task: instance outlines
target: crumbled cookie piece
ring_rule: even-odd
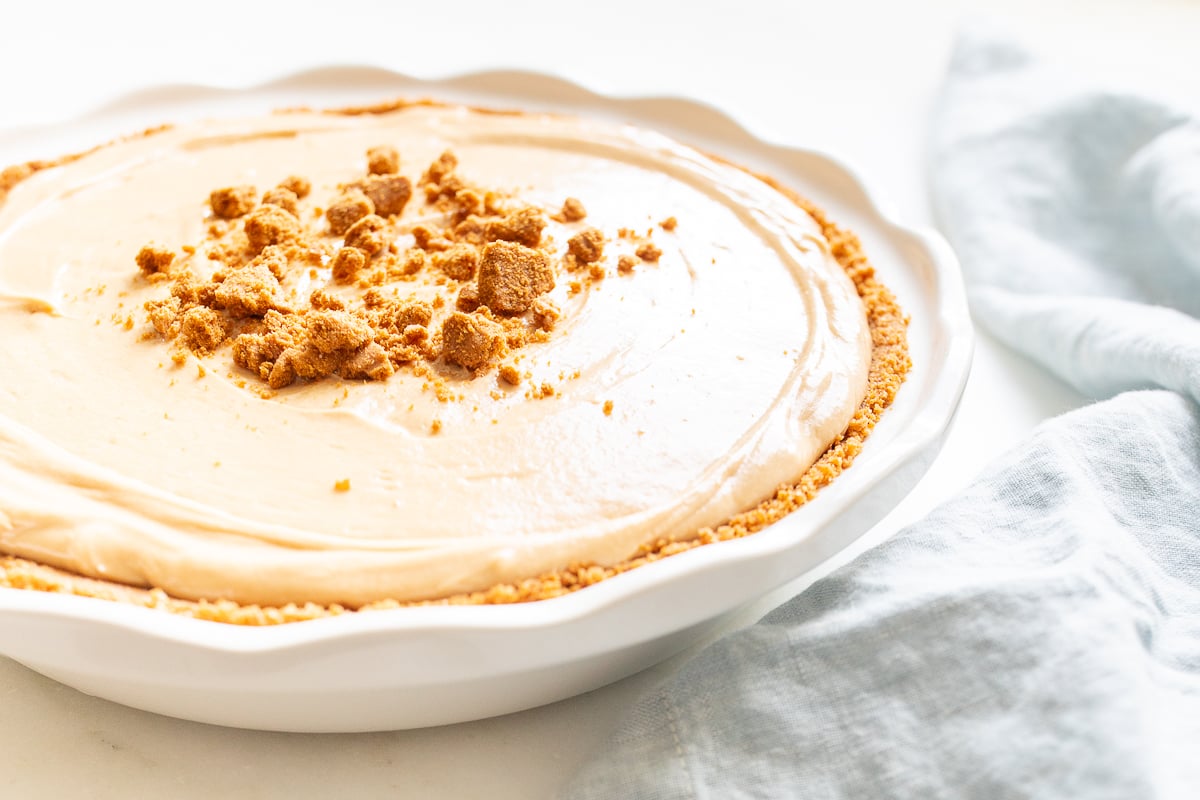
[[[664,230],[670,232],[674,231],[678,224],[677,220],[673,215],[659,222],[660,227]]]
[[[297,218],[277,206],[265,205],[257,208],[246,217],[244,228],[251,252],[257,254],[267,246],[288,243],[300,238],[302,231]]]
[[[300,176],[293,175],[289,176],[279,183],[278,188],[286,189],[290,191],[299,199],[304,199],[311,191],[311,182],[307,179]]]
[[[552,383],[544,382],[539,385],[535,385],[525,395],[531,399],[544,399],[556,396],[557,392]]]
[[[508,241],[495,241],[485,246],[478,268],[478,290],[480,302],[499,314],[519,314],[527,311],[538,296],[553,289],[555,284],[554,273],[548,257],[544,252]]]
[[[382,289],[378,287],[373,287],[366,290],[362,296],[362,300],[365,307],[369,309],[377,309],[382,308],[390,304],[394,301],[394,296],[390,296]]]
[[[466,314],[455,311],[442,325],[443,356],[447,362],[457,364],[469,369],[477,369],[487,364],[502,351],[504,339],[503,328],[497,324],[478,314]]]
[[[467,313],[475,311],[480,305],[478,289],[474,284],[468,284],[461,289],[456,299],[455,308],[459,311]]]
[[[277,390],[290,386],[299,377],[296,365],[298,358],[297,354],[302,351],[289,349],[284,351],[273,363],[264,364],[260,371],[260,377],[267,381],[269,388]],[[267,371],[266,375],[261,374],[263,370]]]
[[[423,325],[416,324],[412,324],[403,328],[402,337],[407,344],[417,346],[423,346],[429,339],[429,329]]]
[[[521,375],[519,370],[512,364],[504,364],[498,369],[499,378],[506,383],[512,386],[518,386],[521,381]]]
[[[484,197],[478,190],[471,188],[464,188],[458,190],[453,197],[453,203],[457,208],[456,219],[463,219],[472,215],[478,216],[486,213],[486,205]]]
[[[427,200],[432,194],[435,201],[441,201],[439,207],[444,211],[454,210],[455,202],[454,198],[463,190],[469,187],[457,174],[452,174],[443,179],[440,186],[426,185],[426,192]]]
[[[485,243],[486,220],[477,214],[469,214],[453,228],[453,238],[457,241],[477,245],[481,245]]]
[[[420,183],[423,186],[433,185],[440,186],[444,180],[454,172],[458,164],[457,156],[451,151],[447,150],[438,156],[421,176]]]
[[[422,224],[413,227],[411,231],[416,247],[422,250],[429,251],[439,251],[447,249],[453,244],[450,241],[442,237],[435,229],[428,225]]]
[[[478,259],[478,253],[474,247],[464,244],[457,244],[444,251],[434,254],[432,259],[433,265],[451,278],[461,281],[471,280],[475,275]]]
[[[398,173],[400,166],[400,157],[396,148],[389,146],[377,146],[367,150],[368,173],[374,175],[385,175]]]
[[[484,216],[500,216],[508,212],[508,207],[506,202],[507,198],[502,193],[495,191],[489,190],[484,192]]]
[[[372,257],[380,252],[386,245],[385,233],[386,229],[386,222],[379,216],[373,214],[364,217],[350,227],[346,234],[344,242],[346,248],[356,248],[364,252],[367,256]]]
[[[346,358],[339,367],[338,372],[343,377],[348,379],[373,380],[385,380],[394,374],[394,368],[385,349],[377,343],[370,342]]]
[[[345,311],[311,310],[302,314],[286,316],[270,313],[264,319],[262,330],[243,334],[234,340],[234,357],[236,362],[265,376],[270,388],[283,388],[299,378],[314,380],[338,373],[347,378],[382,380],[394,373],[383,347],[372,341],[373,331],[364,319]]]
[[[418,346],[407,341],[402,333],[382,332],[376,334],[376,343],[380,345],[391,363],[398,366],[418,361],[428,355],[432,358],[436,354],[428,354],[423,346]]]
[[[618,257],[618,271],[622,274],[627,274],[632,273],[638,262],[638,259],[633,256],[625,254]]]
[[[253,186],[244,185],[227,187],[215,190],[210,193],[209,201],[211,209],[216,216],[225,219],[233,219],[249,213],[256,206],[257,191]]]
[[[400,267],[401,273],[405,275],[414,275],[421,271],[426,265],[427,261],[427,255],[422,249],[411,249],[406,251],[401,262]]]
[[[215,289],[215,303],[217,307],[223,309],[236,318],[264,316],[270,310],[283,310],[280,284],[267,266],[260,262],[252,262],[244,267],[233,271]]]
[[[271,245],[263,248],[261,253],[252,260],[250,264],[263,264],[269,269],[276,279],[282,281],[287,272],[289,265],[289,261],[284,249],[276,245]]]
[[[604,236],[597,228],[589,228],[571,237],[568,241],[568,252],[579,262],[583,264],[590,264],[599,260],[603,257],[604,245]]]
[[[183,345],[194,352],[204,354],[212,353],[228,337],[229,329],[224,316],[217,311],[203,306],[195,306],[181,314],[179,335],[183,341]]]
[[[349,354],[342,351],[324,353],[306,342],[300,346],[286,350],[275,363],[268,380],[269,385],[273,388],[289,385],[297,379],[318,380],[334,374]]]
[[[325,354],[356,350],[372,340],[373,336],[371,327],[366,321],[345,311],[321,310],[313,310],[304,315],[309,342],[321,353]]]
[[[178,319],[182,306],[179,298],[173,296],[160,300],[146,301],[144,305],[149,321],[159,335],[165,339],[172,339],[179,333],[179,323]]]
[[[638,257],[643,261],[650,262],[657,262],[662,255],[662,251],[658,246],[651,242],[645,242],[638,247],[635,252]]]
[[[189,271],[176,278],[171,288],[171,295],[179,299],[183,307],[187,308],[196,305],[213,306],[215,301],[215,291],[216,285],[210,280],[205,280]]]
[[[208,260],[219,262],[230,267],[238,267],[243,261],[243,252],[241,247],[236,245],[232,242],[218,242],[207,247],[205,251],[205,255]]]
[[[541,240],[542,232],[548,222],[538,209],[531,207],[526,207],[507,215],[501,219],[489,221],[485,229],[485,238],[490,241],[500,240],[514,242],[532,248],[538,246]]]
[[[379,310],[375,318],[375,326],[398,333],[402,333],[412,326],[427,327],[432,320],[434,311],[429,303],[417,300],[392,301]]]
[[[340,311],[345,310],[346,306],[345,302],[338,296],[324,289],[316,289],[310,294],[309,301],[311,307],[315,309]]]
[[[354,281],[367,262],[367,256],[363,251],[353,247],[342,247],[336,254],[331,262],[332,276],[336,283],[349,283]]]
[[[258,327],[236,336],[232,344],[232,353],[235,364],[251,371],[267,382],[276,362],[286,350],[296,347],[304,337],[303,323],[299,316],[269,310]],[[281,388],[291,383],[295,376],[293,370],[290,379],[286,374],[290,370],[286,368],[280,371],[272,388]]]
[[[278,206],[294,216],[298,216],[298,198],[296,194],[287,188],[277,187],[266,192],[263,197],[262,202],[263,205],[273,205]]]
[[[136,263],[143,275],[147,277],[167,272],[175,259],[175,253],[165,248],[158,247],[153,244],[148,244],[140,249],[135,258]]]
[[[363,218],[374,213],[375,209],[374,203],[360,190],[352,189],[341,196],[326,210],[325,215],[329,225],[330,231],[333,235],[342,236],[357,222]]]
[[[400,215],[407,204],[412,195],[412,184],[408,178],[400,175],[375,175],[358,185],[363,193],[374,203],[374,213],[384,217]]]
[[[583,204],[578,198],[572,197],[567,197],[563,204],[559,214],[560,220],[566,222],[576,222],[584,219],[587,215],[587,211]]]
[[[531,309],[535,323],[540,330],[547,332],[552,331],[563,315],[556,305],[547,298],[539,297],[533,302]]]

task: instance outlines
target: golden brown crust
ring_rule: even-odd
[[[853,463],[878,419],[894,399],[911,366],[907,342],[907,320],[891,292],[878,281],[857,237],[829,220],[820,209],[765,175],[756,175],[806,210],[821,227],[835,258],[856,287],[865,307],[873,344],[867,391],[847,428],[796,482],[780,486],[771,498],[715,527],[698,530],[694,537],[683,540],[660,540],[645,544],[634,557],[613,566],[581,564],[514,583],[500,584],[482,591],[404,603],[386,600],[360,607],[359,612],[409,606],[498,604],[535,601],[564,595],[613,576],[706,544],[745,537],[765,528],[801,507]],[[186,601],[172,598],[160,589],[143,589],[87,578],[15,557],[0,557],[0,587],[63,593],[124,602],[200,619],[243,625],[272,625],[356,613],[340,605],[292,604],[281,607],[241,605],[231,601]],[[71,162],[98,148],[51,161],[30,163],[0,171],[0,203],[15,184],[40,170]],[[373,106],[329,111],[338,114],[376,114],[416,105],[438,105],[431,101],[397,101]],[[163,325],[184,325],[179,318],[180,298],[173,296],[161,301]],[[263,321],[277,326],[284,345],[289,337],[282,314],[270,310]],[[534,303],[533,314],[544,317],[546,327],[553,327],[554,309],[539,308],[540,299]],[[354,331],[335,320],[330,326],[332,337]],[[529,390],[536,396],[553,396],[555,389],[549,384]],[[270,270],[257,270],[256,277],[266,283]],[[203,320],[196,322],[197,335],[203,335]],[[430,431],[437,434],[442,424],[435,422]],[[138,134],[150,135],[162,128]],[[303,195],[285,182],[297,196]],[[653,254],[648,248],[642,259]]]
[[[77,152],[46,160],[42,159],[33,160],[10,166],[0,170],[0,206],[4,203],[9,192],[18,184],[39,172],[71,163],[117,143],[145,138],[170,129],[170,124],[150,128],[125,136],[115,138],[105,143]]]

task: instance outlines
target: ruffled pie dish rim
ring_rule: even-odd
[[[940,452],[969,375],[974,337],[955,254],[936,232],[902,224],[857,170],[827,152],[780,144],[749,131],[723,112],[690,98],[609,96],[551,75],[489,70],[421,80],[373,66],[337,66],[287,74],[270,81],[230,86],[159,86],[133,92],[65,122],[0,131],[0,163],[14,163],[41,155],[68,152],[164,121],[256,111],[294,105],[352,105],[387,96],[435,95],[449,101],[593,115],[639,124],[784,179],[862,237],[879,273],[914,319],[907,333],[917,366],[854,467],[803,509],[751,537],[699,548],[556,599],[511,605],[420,607],[265,627],[222,625],[119,603],[59,594],[0,589],[0,653],[72,688],[128,706],[194,721],[264,730],[315,732],[379,731],[442,725],[514,712],[589,691],[663,660],[746,616],[747,609],[767,610],[761,599],[791,580],[806,579],[865,534],[913,489]]]

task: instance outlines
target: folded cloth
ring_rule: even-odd
[[[1175,391],[1133,391],[1048,422],[952,501],[749,627],[704,650],[636,703],[612,739],[562,791],[569,798],[769,798],[951,797],[1194,798],[1200,794],[1200,407],[1200,127],[1184,113],[1135,94],[1094,91],[1057,75],[1008,42],[969,36],[958,45],[935,123],[933,187],[941,224],[962,260],[975,316],[998,336],[1094,397],[1155,385]]]
[[[1052,370],[1086,395],[1102,398],[1131,388],[1165,387],[1200,398],[1200,118],[1156,100],[1129,92],[1095,89],[1044,64],[1013,43],[975,33],[959,42],[934,123],[931,180],[937,220],[961,259],[974,317],[997,337]]]
[[[723,638],[687,663],[664,684],[640,699],[607,747],[574,778],[562,796],[574,798],[1081,798],[1195,798],[1200,787],[1200,454],[1200,407],[1177,394],[1159,391],[1130,393],[1050,421],[957,498],[771,613],[758,624]]]

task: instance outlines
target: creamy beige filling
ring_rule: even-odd
[[[478,589],[579,562],[613,563],[660,536],[685,538],[754,504],[803,472],[845,427],[865,390],[871,343],[862,304],[811,218],[789,200],[746,173],[653,133],[554,116],[482,114],[459,108],[415,107],[385,114],[352,117],[307,113],[193,124],[107,147],[79,161],[37,174],[12,190],[0,215],[0,550],[87,575],[164,589],[177,597],[271,604],[308,601],[356,605],[385,598],[416,599]],[[133,255],[149,240],[175,249],[204,239],[208,191],[221,185],[253,184],[264,190],[292,173],[310,178],[316,199],[363,174],[366,148],[394,144],[413,179],[445,148],[455,150],[464,176],[553,210],[568,196],[583,198],[589,213],[584,223],[552,223],[546,231],[563,254],[567,238],[587,225],[600,228],[612,240],[606,253],[610,276],[570,295],[564,278],[550,295],[565,315],[549,341],[525,347],[522,368],[557,387],[558,396],[533,400],[489,375],[452,384],[462,400],[441,403],[417,376],[402,371],[386,381],[298,383],[267,400],[241,386],[226,347],[203,360],[208,372],[172,364],[166,344],[113,323],[131,313],[143,325],[142,303],[165,292],[138,277]],[[617,275],[618,227],[645,230],[669,215],[679,219],[675,232],[655,231],[660,261]],[[416,221],[433,212],[414,199],[401,219]],[[350,479],[350,492],[333,491],[340,479]]]

